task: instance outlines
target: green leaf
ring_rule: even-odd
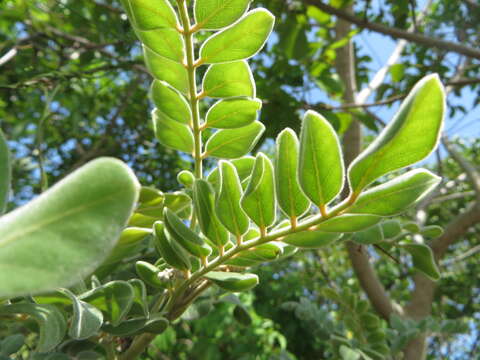
[[[278,135],[276,142],[275,174],[277,197],[279,206],[286,215],[291,218],[300,216],[306,212],[310,206],[310,202],[300,188],[297,175],[298,163],[299,146],[297,137],[294,131],[289,128],[287,128]]]
[[[99,330],[103,322],[103,316],[101,311],[92,305],[80,300],[71,292],[67,289],[60,289],[59,291],[69,297],[73,305],[73,316],[71,320],[68,335],[75,340],[83,340],[95,335]]]
[[[130,311],[129,315],[138,315],[148,317],[149,315],[149,306],[147,298],[147,290],[145,285],[142,280],[138,279],[129,279],[128,282],[134,290],[135,297]]]
[[[430,226],[426,226],[421,229],[421,235],[427,238],[435,238],[440,237],[443,233],[444,232],[441,226],[432,225]]]
[[[239,178],[242,183],[249,177],[252,171],[255,162],[255,158],[251,156],[248,156],[237,159],[234,159],[229,162],[235,166]],[[217,193],[220,189],[220,178],[219,169],[217,166],[207,177],[208,182],[213,186]]]
[[[16,334],[5,337],[0,343],[0,354],[8,358],[6,359],[11,359],[8,356],[15,353],[21,349],[25,342],[25,337],[21,334]]]
[[[243,96],[254,98],[256,93],[255,82],[250,67],[246,61],[235,61],[230,63],[213,65],[210,66],[205,73],[202,85],[203,95],[213,98],[223,98]]]
[[[219,219],[226,228],[233,234],[239,237],[248,231],[249,224],[249,220],[245,213],[240,206],[240,200],[243,194],[241,184],[235,168],[233,164],[227,161],[220,161],[219,165],[221,182],[220,189],[216,203],[216,212]]]
[[[143,318],[134,318],[123,321],[120,325],[114,326],[111,324],[105,324],[102,328],[102,330],[112,335],[120,337],[125,337],[134,335],[139,333],[144,327],[148,319],[141,317]]]
[[[259,281],[258,276],[254,274],[239,273],[231,272],[225,272],[211,271],[203,276],[210,280],[223,289],[228,291],[235,292],[239,292],[249,290],[257,285]]]
[[[332,218],[321,223],[316,226],[315,230],[320,230],[326,232],[336,232],[341,233],[345,232],[347,233],[359,231],[363,230],[372,226],[380,222],[381,218],[380,216],[372,215],[354,215],[346,214]]]
[[[402,228],[400,224],[397,220],[386,220],[379,225],[381,226],[385,238],[390,239],[394,238],[400,234],[402,230]]]
[[[124,3],[125,6],[129,5],[127,12],[133,17],[132,22],[138,29],[145,30],[160,28],[178,28],[178,20],[173,8],[168,0],[126,0]]]
[[[221,100],[213,105],[208,111],[206,115],[206,126],[213,128],[225,129],[242,127],[248,125],[256,120],[258,113],[262,106],[262,102],[258,99],[242,98],[229,99]]]
[[[177,215],[167,208],[164,214],[165,224],[166,228],[174,240],[181,246],[189,253],[194,256],[201,258],[207,257],[211,254],[212,250],[205,242],[202,238],[185,225],[182,221]]]
[[[227,230],[220,222],[215,211],[215,195],[213,189],[207,181],[199,179],[195,183],[193,189],[193,197],[197,216],[200,228],[204,235],[217,246],[222,247],[227,243],[229,238]]]
[[[12,304],[0,306],[0,314],[26,314],[32,317],[39,324],[39,338],[36,351],[40,352],[48,352],[54,349],[64,338],[67,328],[67,323],[61,311],[53,305],[42,305],[31,303],[15,303],[17,304]]]
[[[404,78],[406,66],[405,64],[394,64],[390,66],[389,71],[393,82],[399,82]]]
[[[384,236],[382,227],[378,224],[371,227],[361,231],[359,231],[353,234],[352,239],[356,243],[368,245],[369,244],[378,244],[384,240]]]
[[[299,172],[298,176],[300,184],[304,192],[316,206],[322,209],[339,194],[342,189],[344,181],[344,168],[339,141],[331,124],[319,114],[313,111],[307,111],[304,117],[300,138]]]
[[[200,61],[208,64],[229,62],[233,61],[246,59],[251,57],[261,50],[273,29],[275,18],[268,10],[262,8],[258,8],[249,12],[236,23],[232,26],[215,34],[206,40],[200,49]]]
[[[181,64],[182,64],[185,58],[185,46],[181,35],[176,29],[163,28],[150,30],[147,31],[137,30],[135,32],[137,36],[144,45],[147,48],[158,55]]]
[[[256,93],[255,83],[253,77],[250,67],[246,61],[238,61],[229,63],[212,65],[208,68],[204,76],[202,85],[203,95],[213,98],[218,98],[237,97],[244,96],[254,98]]]
[[[147,284],[155,288],[163,288],[166,286],[157,276],[160,271],[161,270],[154,265],[144,261],[136,261],[135,266],[136,272],[140,278]]]
[[[191,270],[191,263],[189,259],[187,254],[178,245],[174,244],[169,233],[167,233],[165,227],[163,223],[158,220],[154,225],[155,243],[155,247],[166,263],[175,268],[184,271]]]
[[[196,25],[197,28],[207,30],[217,30],[232,24],[242,16],[247,10],[251,1],[252,0],[196,0],[194,4],[194,10]]]
[[[133,227],[128,227],[122,231],[120,238],[115,246],[107,258],[103,263],[103,265],[107,264],[111,264],[119,261],[123,259],[136,253],[143,239],[152,233],[152,230],[149,228]]]
[[[188,73],[185,67],[181,64],[175,61],[170,60],[157,54],[147,47],[143,46],[144,57],[146,65],[149,71],[155,79],[165,81],[179,91],[185,94],[188,93],[189,86],[188,79]]]
[[[173,120],[157,109],[155,109],[152,113],[154,131],[158,140],[165,146],[188,153],[192,153],[194,149],[194,138],[191,129],[187,126]]]
[[[412,221],[410,222],[408,222],[404,223],[402,227],[406,230],[410,232],[416,234],[421,232],[420,227],[416,222]]]
[[[184,124],[189,125],[191,122],[192,117],[190,108],[187,101],[179,92],[163,81],[154,80],[151,89],[151,97],[157,109],[171,119]]]
[[[78,296],[79,299],[92,305],[103,312],[107,320],[111,322],[113,326],[119,325],[127,316],[132,306],[135,296],[135,290],[128,282],[117,280],[116,281],[112,281]]]
[[[422,244],[404,244],[400,246],[405,249],[412,256],[413,266],[433,280],[436,281],[440,279],[440,273],[436,264],[433,252],[429,246]]]
[[[261,123],[256,121],[248,125],[240,128],[219,130],[209,138],[205,146],[205,152],[204,157],[210,156],[215,157],[229,159],[238,158],[250,152],[259,140],[265,130],[265,126]]]
[[[7,142],[0,128],[0,215],[2,215],[5,210],[8,200],[9,193],[10,189],[11,173],[10,154],[7,143]]]
[[[163,317],[159,314],[154,314],[146,323],[144,328],[143,331],[150,333],[159,334],[163,333],[168,327],[169,325],[169,321],[165,318]]]
[[[110,158],[102,158],[90,162],[71,174],[37,198],[26,205],[0,218],[0,296],[8,297],[49,291],[62,286],[68,286],[77,282],[90,273],[105,259],[116,243],[134,208],[140,187],[132,171],[121,161]]]
[[[182,170],[177,176],[177,180],[179,183],[187,188],[191,188],[192,187],[195,180],[195,177],[193,173],[187,170]]]
[[[391,180],[383,184],[372,188],[361,194],[353,205],[348,211],[350,213],[364,213],[385,216],[397,215],[402,213],[420,200],[438,185],[441,179],[427,170],[423,169],[415,169]]]
[[[301,248],[317,248],[326,246],[330,245],[338,240],[342,237],[342,234],[336,233],[329,233],[321,231],[304,231],[297,233],[291,234],[282,239],[282,241],[288,244]]]
[[[436,148],[443,124],[445,104],[445,95],[443,87],[439,80],[438,75],[434,74],[425,77],[417,83],[403,103],[394,118],[375,140],[354,161],[350,166],[348,174],[352,193],[359,194],[362,189],[381,176],[415,163],[425,158]]]
[[[274,176],[273,166],[270,160],[262,153],[258,153],[256,157],[255,165],[253,169],[250,181],[244,194],[241,200],[241,206],[250,219],[262,229],[264,229],[274,223],[276,215],[276,202]]]

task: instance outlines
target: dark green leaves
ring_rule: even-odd
[[[57,287],[70,285],[78,281],[95,269],[106,257],[115,244],[133,209],[139,192],[139,184],[130,169],[119,160],[108,158],[102,158],[89,163],[67,177],[35,200],[0,219],[0,296],[14,296],[51,290]]]
[[[225,161],[221,161],[219,165],[220,171],[220,189],[216,203],[216,209],[218,217],[227,230],[238,237],[244,234],[248,230],[249,222],[248,218],[240,206],[240,202],[243,192],[237,172],[234,166],[229,162]]]
[[[273,166],[271,162],[263,153],[259,153],[257,156],[250,180],[244,195],[241,200],[241,205],[243,209],[253,222],[263,229],[273,224],[275,220],[275,206],[276,202],[275,197],[275,190]]]
[[[239,292],[249,290],[257,285],[259,281],[258,276],[253,274],[238,273],[232,272],[222,272],[212,271],[203,276],[213,282],[220,287],[225,290],[233,292]]]
[[[191,263],[187,255],[179,246],[175,244],[171,236],[166,230],[164,224],[159,221],[154,224],[155,246],[157,250],[162,257],[166,263],[174,268],[185,271],[190,270],[191,266]]]
[[[308,111],[305,115],[303,122],[301,134],[299,166],[299,181],[302,188],[305,193],[315,205],[322,209],[324,207],[339,194],[343,186],[344,178],[344,167],[338,138],[329,122],[320,115],[312,111]]]
[[[195,209],[198,219],[200,227],[204,235],[219,247],[224,246],[228,241],[228,233],[217,217],[215,210],[215,197],[214,192],[209,183],[204,180],[197,180],[194,185],[193,190],[193,194]]]
[[[0,315],[11,314],[26,314],[30,316],[38,323],[40,335],[37,346],[37,351],[42,352],[47,352],[53,350],[64,338],[67,328],[67,323],[61,311],[53,305],[42,305],[31,303],[19,303],[0,306]]]
[[[299,147],[298,140],[293,130],[287,128],[280,133],[276,141],[275,178],[278,203],[280,207],[287,216],[291,218],[300,216],[306,212],[311,204],[300,188],[297,174]]]
[[[212,30],[220,29],[231,24],[241,17],[245,12],[247,10],[251,0],[196,0],[194,4],[194,9],[196,25],[199,29]]]
[[[440,273],[436,264],[434,256],[432,251],[429,246],[422,244],[405,244],[401,245],[412,257],[413,266],[435,281],[440,279]]]
[[[234,62],[213,65],[208,68],[203,79],[203,95],[214,98],[220,98],[244,96],[253,98],[255,97],[256,89],[251,69],[246,61],[238,61]]]
[[[194,149],[194,138],[191,129],[187,126],[175,121],[157,109],[155,109],[152,113],[154,129],[157,139],[165,146],[188,153],[192,153]]]
[[[192,115],[191,114],[190,108],[185,98],[173,88],[166,83],[158,80],[154,80],[151,89],[151,97],[157,109],[171,119],[184,124],[190,124]]]
[[[240,128],[220,130],[210,137],[205,146],[205,152],[204,157],[209,156],[227,159],[232,159],[241,157],[251,151],[260,138],[266,128],[261,122],[256,121],[248,125]]]
[[[427,170],[421,169],[417,169],[408,172],[385,183],[375,187],[361,194],[355,203],[348,211],[352,213],[365,213],[383,216],[390,216],[399,214],[403,212],[409,207],[416,203],[438,185],[440,178]]]
[[[255,55],[264,45],[273,28],[274,22],[274,16],[268,11],[262,8],[251,11],[234,25],[214,35],[205,41],[200,50],[200,59],[205,63],[220,63],[246,59]]]
[[[256,120],[258,111],[261,109],[262,105],[261,101],[257,99],[243,98],[233,98],[219,101],[210,108],[206,116],[206,126],[214,128],[238,128],[249,124]]]
[[[359,194],[362,189],[379,177],[393,171],[415,163],[425,158],[437,145],[443,123],[445,103],[445,95],[443,87],[439,80],[437,75],[429,75],[418,82],[403,103],[395,117],[376,139],[352,164],[349,169],[349,179],[351,188],[354,193]]]
[[[69,329],[69,336],[74,339],[79,340],[86,339],[96,334],[100,328],[103,322],[103,316],[101,311],[93,306],[77,298],[73,293],[66,289],[62,289],[61,292],[70,298],[73,306],[73,317],[72,317]]]
[[[11,168],[10,161],[10,155],[5,137],[0,128],[0,215],[4,212],[8,199],[10,187]]]
[[[168,209],[165,209],[165,216],[164,216],[166,228],[171,235],[174,240],[188,252],[192,255],[200,258],[209,256],[212,250],[199,235],[198,235],[183,223],[183,222],[175,213]]]

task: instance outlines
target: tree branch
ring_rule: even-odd
[[[329,5],[328,5],[321,0],[304,0],[305,3],[315,6],[325,12],[356,25],[362,28],[377,32],[398,39],[404,39],[424,46],[437,48],[443,50],[460,54],[473,58],[480,59],[480,50],[467,46],[452,42],[439,39],[416,33],[412,33],[398,28],[385,26],[381,24],[369,22],[350,13],[342,9],[338,9]]]

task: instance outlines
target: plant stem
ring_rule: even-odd
[[[191,126],[193,131],[194,139],[194,159],[195,163],[194,172],[196,178],[202,178],[203,173],[202,164],[202,145],[199,109],[199,99],[197,94],[196,71],[197,64],[195,64],[194,54],[193,33],[188,12],[186,0],[177,0],[179,12],[183,28],[183,36],[185,44],[186,56],[186,62],[185,66],[187,70],[189,83],[189,102],[192,115],[192,122]]]

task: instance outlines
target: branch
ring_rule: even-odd
[[[439,39],[416,33],[412,33],[395,27],[390,27],[376,23],[371,23],[341,9],[336,8],[326,4],[321,0],[303,0],[308,4],[315,6],[325,12],[356,25],[362,28],[377,32],[398,39],[404,39],[424,46],[437,48],[443,50],[460,54],[473,58],[480,59],[480,50],[467,46],[452,42]]]

